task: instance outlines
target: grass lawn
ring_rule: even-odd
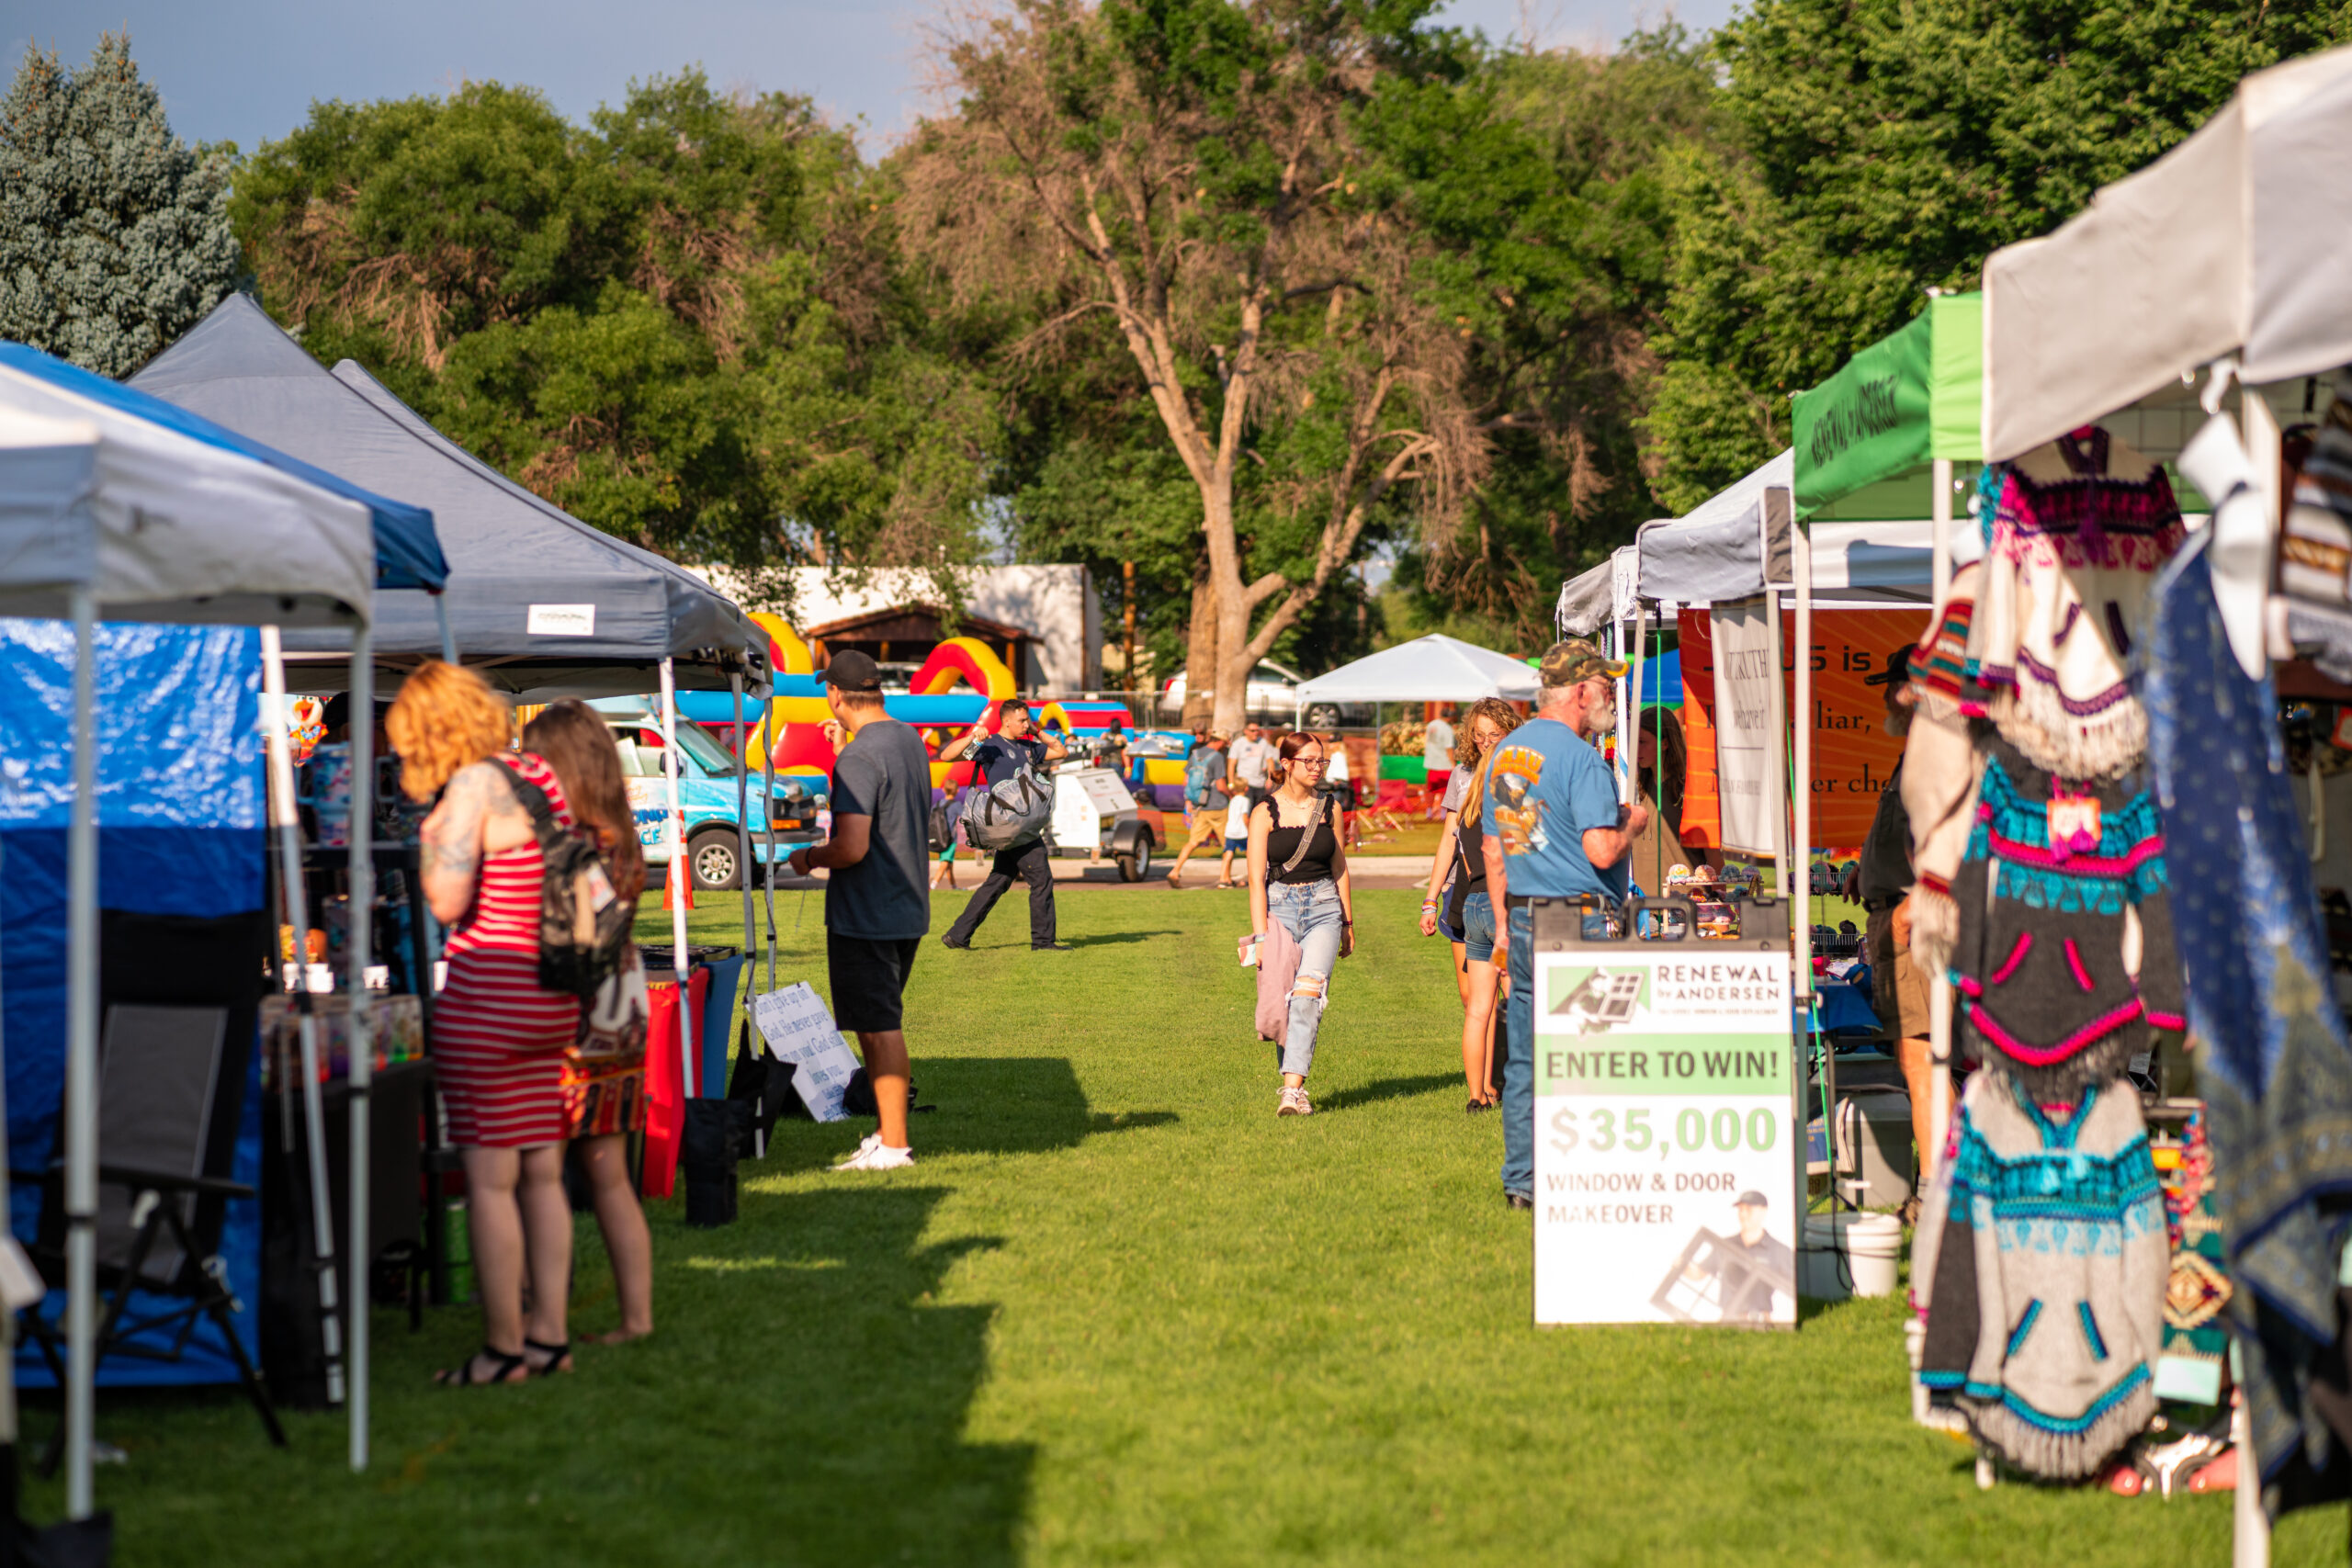
[[[1364,953],[1341,969],[1316,1076],[1317,1116],[1277,1122],[1271,1051],[1250,1039],[1249,985],[1231,956],[1240,902],[1152,890],[1065,892],[1061,928],[1079,952],[1033,956],[1019,899],[1005,902],[968,954],[924,948],[909,1010],[921,1096],[941,1109],[914,1122],[920,1165],[883,1177],[828,1174],[864,1127],[786,1122],[766,1161],[750,1168],[738,1225],[690,1232],[674,1203],[653,1204],[659,1333],[639,1346],[581,1349],[578,1374],[511,1388],[441,1392],[426,1381],[478,1341],[470,1310],[376,1316],[376,1465],[350,1476],[340,1415],[293,1416],[291,1453],[273,1452],[232,1393],[101,1396],[101,1431],[130,1457],[99,1472],[99,1501],[119,1512],[121,1563],[627,1564],[1372,1563],[2112,1563],[2227,1561],[2228,1497],[2162,1502],[2009,1484],[1978,1495],[1965,1447],[1909,1423],[1896,1301],[1820,1307],[1792,1334],[1530,1326],[1530,1224],[1499,1201],[1498,1121],[1464,1116],[1444,949],[1414,934],[1412,891],[1361,895]],[[2294,1517],[2277,1542],[2279,1563],[2341,1561],[2342,1508]],[[582,1222],[576,1325],[594,1332],[616,1320],[594,1224]],[[790,977],[824,983],[818,900],[794,930],[796,893],[780,904]],[[741,933],[732,906],[710,901],[693,922],[700,941]],[[54,1517],[61,1489],[36,1484],[27,1505]],[[54,1419],[48,1401],[27,1416],[36,1440]],[[934,900],[942,930],[962,896]]]

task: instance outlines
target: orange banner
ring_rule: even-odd
[[[1884,733],[1883,688],[1863,684],[1865,678],[1884,669],[1895,649],[1910,645],[1926,631],[1926,611],[1907,606],[1894,610],[1817,610],[1813,616],[1813,694],[1812,847],[1854,849],[1862,844],[1903,749],[1902,741]],[[1686,738],[1690,743],[1681,839],[1692,849],[1719,847],[1719,816],[1715,809],[1714,687],[1709,612],[1683,610],[1679,616]],[[1804,722],[1793,710],[1793,612],[1783,611],[1783,660],[1792,719]]]

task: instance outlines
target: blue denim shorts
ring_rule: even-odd
[[[1465,897],[1463,908],[1464,956],[1471,962],[1492,963],[1497,942],[1497,928],[1489,896],[1483,890],[1471,893]]]

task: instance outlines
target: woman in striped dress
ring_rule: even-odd
[[[387,731],[402,761],[402,788],[415,800],[441,797],[421,829],[424,891],[435,917],[449,927],[447,981],[435,1002],[433,1056],[453,1144],[461,1149],[468,1179],[473,1260],[486,1323],[483,1348],[435,1380],[452,1385],[509,1382],[571,1368],[566,1325],[572,1226],[561,1177],[569,1119],[565,1096],[566,1052],[578,1035],[579,1002],[537,985],[538,924],[543,863],[530,816],[514,794],[517,776],[537,786],[562,824],[571,821],[553,769],[536,755],[511,753],[512,717],[504,703],[472,671],[434,661],[408,678],[387,718]],[[531,1282],[531,1317],[526,1325],[520,1305],[526,1255]]]

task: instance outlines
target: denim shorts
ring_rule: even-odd
[[[1463,908],[1464,957],[1471,962],[1492,963],[1497,943],[1497,930],[1490,897],[1483,890],[1471,893],[1465,897]]]

